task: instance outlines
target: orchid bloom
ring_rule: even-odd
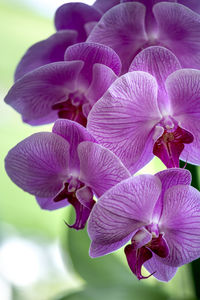
[[[154,155],[158,156],[168,168],[179,166],[179,158],[185,161],[193,164],[200,165],[200,104],[199,100],[200,96],[200,71],[191,69],[181,69],[181,66],[176,57],[168,50],[163,47],[150,47],[145,49],[136,56],[131,65],[130,72],[122,76],[113,83],[104,95],[93,107],[88,118],[88,130],[92,133],[99,143],[113,151],[123,162],[128,169],[133,173],[139,170],[151,160]]]
[[[41,208],[49,210],[53,210],[59,208],[72,204],[76,212],[76,220],[74,224],[70,226],[76,229],[81,229],[84,227],[88,217],[95,202],[93,196],[99,197],[107,190],[124,179],[130,176],[128,171],[117,157],[108,150],[97,144],[92,136],[88,133],[86,129],[79,124],[68,120],[57,120],[53,128],[52,133],[48,132],[42,132],[34,134],[18,144],[10,150],[5,160],[5,167],[8,174],[12,181],[25,191],[35,196]]]
[[[55,16],[55,24],[57,32],[52,35],[48,38],[42,41],[36,43],[29,48],[24,55],[20,61],[16,69],[15,74],[15,81],[17,80],[27,73],[43,65],[59,61],[63,61],[65,52],[68,47],[76,43],[84,42],[93,27],[101,17],[101,13],[94,7],[87,5],[83,3],[66,3],[57,9]]]
[[[93,7],[100,11],[103,14],[104,13],[111,8],[116,5],[120,3],[120,0],[96,0],[93,5]]]
[[[148,278],[141,274],[141,270],[142,264],[154,276],[158,279],[164,281],[169,281],[175,274],[178,267],[191,261],[197,259],[200,255],[200,192],[190,186],[191,177],[189,171],[182,169],[168,169],[153,175],[141,175],[130,178],[121,182],[109,190],[99,199],[90,216],[88,224],[88,231],[91,241],[90,252],[90,256],[94,258],[105,255],[118,249],[125,245],[125,252],[128,263],[131,270],[139,279]],[[129,241],[130,239],[130,244],[126,245]]]
[[[116,79],[120,72],[121,68],[121,63],[117,54],[110,48],[106,46],[94,43],[80,43],[67,48],[64,57],[65,61],[51,63],[36,69],[28,73],[18,80],[13,85],[5,98],[5,102],[10,105],[22,115],[23,121],[32,125],[38,125],[53,122],[59,117],[73,120],[85,126],[87,122],[87,116],[92,106],[105,92],[112,82]]]
[[[200,15],[181,4],[168,2],[161,2],[153,5],[155,1],[143,0],[142,3],[136,2],[130,2],[122,3],[113,7],[105,13],[89,35],[87,41],[92,42],[96,42],[107,45],[114,49],[119,56],[122,62],[122,73],[127,72],[131,62],[137,53],[138,53],[143,49],[153,45],[164,46],[173,52],[177,57],[183,67],[200,69]],[[195,1],[190,7],[200,7]],[[146,3],[147,9],[147,14],[145,6]],[[156,22],[153,22],[154,18]]]

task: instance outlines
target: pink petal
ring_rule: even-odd
[[[148,162],[153,158],[152,150],[154,142],[153,138],[154,132],[154,127],[161,117],[157,104],[157,84],[155,79],[150,74],[142,72],[131,72],[124,75],[115,81],[104,95],[93,107],[88,117],[88,129],[101,144],[112,151],[121,159],[124,164],[132,173],[143,167]]]
[[[158,92],[158,103],[160,111],[167,111],[169,106],[168,99],[166,92],[165,86],[165,82],[168,76],[175,71],[182,68],[178,60],[174,54],[166,48],[158,46],[153,46],[145,49],[140,52],[133,60],[130,66],[129,71],[143,71],[149,73],[156,78],[159,87]]]
[[[112,187],[121,181],[131,176],[128,171],[121,162],[118,157],[114,155],[111,151],[97,144],[90,142],[81,142],[78,147],[78,153],[80,161],[80,180],[90,187],[93,188],[92,189],[98,197],[100,196]]]
[[[12,87],[5,98],[5,102],[10,105],[21,114],[24,122],[30,123],[36,125],[46,122],[47,123],[57,119],[57,112],[52,110],[52,106],[56,103],[67,99],[69,93],[74,91],[76,87],[76,81],[84,62],[79,61],[67,62],[63,61],[49,64],[41,67],[33,71],[28,73],[16,82]]]
[[[9,151],[5,161],[5,167],[8,174],[12,181],[25,191],[41,198],[45,198],[54,197],[62,187],[64,178],[66,178],[67,174],[69,159],[69,145],[64,139],[52,133],[44,132],[42,133],[36,133],[22,141]]]
[[[70,204],[69,203],[67,200],[67,199],[57,202],[54,201],[54,197],[44,198],[36,197],[36,199],[41,209],[50,210],[54,210],[62,208]]]
[[[194,140],[191,144],[186,144],[180,158],[191,163],[200,165],[200,121],[199,123],[200,115],[200,103],[199,99],[200,95],[200,83],[199,85],[200,77],[200,70],[194,70],[190,69],[186,70],[184,69],[175,72],[169,76],[166,82],[166,88],[170,98],[171,106],[171,114],[179,123],[181,127],[193,134]]]
[[[68,29],[76,30],[78,33],[78,42],[86,41],[87,35],[84,29],[84,24],[88,23],[89,22],[97,21],[101,18],[101,14],[98,10],[91,6],[83,3],[68,3],[64,4],[58,8],[55,14],[55,26],[57,30]]]
[[[66,140],[69,144],[70,145],[69,152],[70,158],[69,165],[69,169],[72,171],[79,172],[80,170],[80,163],[77,150],[79,144],[84,141],[90,141],[95,142],[95,140],[91,134],[82,126],[76,122],[75,122],[68,120],[57,120],[54,125],[52,131],[54,133],[60,136]]]
[[[200,33],[199,35],[200,27],[200,16],[186,7],[180,4],[174,3],[167,3],[163,2],[157,4],[153,7],[153,11],[158,25],[159,32],[157,38],[162,45],[168,48],[176,55],[180,62],[183,67],[190,68],[200,68]]]
[[[160,231],[165,233],[164,236],[170,249],[170,253],[168,257],[162,259],[162,262],[168,265],[173,267],[177,267],[190,262],[200,256],[200,192],[191,186],[179,185],[178,186],[174,186],[167,190],[164,198],[162,215],[159,223]]]
[[[112,69],[115,73],[118,76],[121,70],[121,62],[117,54],[109,47],[95,43],[85,43],[87,42],[83,43],[76,44],[70,47],[68,47],[65,53],[65,60],[68,61],[75,60],[79,60],[84,61],[84,65],[82,70],[81,71],[79,81],[81,81],[80,85],[86,82],[86,84],[90,84],[92,80],[93,65],[97,63],[105,65]]]
[[[17,80],[27,73],[39,67],[50,63],[64,60],[64,54],[67,47],[75,43],[77,38],[77,32],[72,30],[64,30],[57,32],[46,39],[37,43],[30,47],[22,58],[17,67],[15,74],[15,81]]]
[[[144,44],[147,39],[144,26],[145,11],[145,7],[139,3],[122,3],[112,8],[107,12],[103,16],[99,22],[88,37],[87,41],[100,43],[108,46],[114,49],[121,59],[123,68],[122,73],[127,72],[130,64],[138,49]]]
[[[86,93],[85,92],[85,96],[89,101],[92,107],[99,99],[100,99],[110,86],[117,78],[117,77],[113,71],[108,67],[102,64],[94,64],[93,68],[93,72],[92,81]]]
[[[112,7],[120,3],[120,0],[96,0],[93,5],[93,7],[94,7],[100,11],[100,12],[104,13]]]

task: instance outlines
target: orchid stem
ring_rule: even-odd
[[[200,259],[198,259],[190,263],[194,286],[195,290],[196,298],[199,300],[200,298]],[[186,168],[191,172],[192,176],[192,181],[191,185],[197,189],[199,190],[200,188],[199,176],[198,171],[198,167],[187,163]],[[180,167],[184,167],[185,163],[185,162],[180,161]]]

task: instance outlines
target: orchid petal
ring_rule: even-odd
[[[178,185],[170,188],[166,191],[163,202],[163,210],[161,218],[159,222],[159,226],[161,231],[162,231],[166,234],[164,236],[170,250],[169,257],[161,259],[163,263],[173,267],[177,267],[190,262],[200,256],[200,237],[199,233],[200,229],[200,193],[194,188],[190,186]]]
[[[131,72],[124,75],[115,81],[104,95],[93,107],[88,116],[88,129],[101,144],[112,151],[121,159],[124,164],[132,173],[143,167],[148,162],[154,157],[152,152],[154,142],[153,138],[154,134],[154,127],[161,117],[157,104],[157,84],[155,79],[150,74],[142,72]]]
[[[153,272],[153,276],[159,280],[167,282],[172,279],[172,278],[175,274],[177,270],[177,268],[166,265],[162,263],[162,259],[158,259],[158,255],[157,257],[154,253],[153,256],[150,260],[149,260],[144,263],[144,266],[148,271],[151,275]]]
[[[69,203],[66,198],[62,201],[56,202],[54,201],[54,197],[44,198],[36,197],[36,199],[41,209],[50,210],[54,210],[62,208],[68,205],[69,205]]]
[[[83,3],[68,3],[64,4],[58,8],[55,14],[55,26],[57,30],[68,29],[76,30],[78,33],[78,42],[85,41],[87,37],[86,33],[84,29],[84,24],[90,22],[97,21],[101,18],[101,14],[98,10],[91,6]]]
[[[79,144],[84,141],[90,141],[95,142],[95,140],[91,134],[82,126],[76,122],[75,122],[68,120],[57,120],[54,125],[52,131],[54,133],[60,136],[66,140],[69,144],[70,146],[69,151],[70,155],[69,168],[72,171],[74,171],[79,173],[80,169],[80,163],[77,150]]]
[[[129,71],[143,71],[149,73],[156,78],[159,87],[158,92],[158,104],[161,111],[167,111],[169,106],[165,88],[165,82],[168,76],[175,71],[182,68],[178,60],[174,54],[166,48],[157,46],[152,46],[154,47],[149,47],[140,52],[133,60],[130,66]]]
[[[95,204],[89,218],[88,223],[88,233],[91,240],[92,240],[89,253],[91,257],[95,257],[102,256],[106,254],[110,253],[120,248],[126,244],[131,238],[134,233],[135,227],[135,223],[131,219],[118,216],[107,210],[97,204]]]
[[[104,13],[111,8],[116,5],[120,3],[120,0],[96,0],[93,5],[93,7],[94,7],[100,11],[102,13]]]
[[[64,139],[52,133],[44,132],[42,133],[36,133],[22,141],[9,151],[5,161],[5,167],[8,174],[12,181],[25,191],[41,198],[45,198],[54,197],[62,187],[63,181],[67,174],[69,159],[69,145]]]
[[[105,193],[98,201],[94,207],[91,214],[88,225],[88,232],[92,242],[90,250],[90,256],[95,257],[109,253],[121,247],[128,242],[137,230],[146,225],[151,221],[154,206],[158,198],[161,191],[161,184],[159,179],[152,175],[141,175],[123,181],[116,185]]]
[[[200,70],[195,70],[189,69],[187,70],[183,69],[175,72],[169,76],[166,82],[166,88],[170,98],[171,106],[171,115],[179,122],[181,127],[192,133],[194,139],[191,144],[186,144],[180,158],[191,163],[200,165],[200,125],[199,121],[200,117],[200,103],[199,99],[200,95]]]
[[[77,38],[77,32],[70,30],[64,30],[57,32],[46,39],[37,43],[30,47],[22,58],[17,67],[15,74],[15,81],[17,80],[27,73],[39,67],[50,63],[64,60],[64,54],[67,47],[75,43]]]
[[[185,0],[178,0],[179,3],[185,6],[186,6],[192,10],[198,13],[200,13],[200,4],[199,0],[189,0],[191,1]]]
[[[113,186],[131,175],[121,162],[120,159],[107,149],[97,144],[89,142],[82,142],[78,147],[78,153],[80,161],[80,180],[86,184],[86,185],[91,187],[94,192],[98,197],[100,196]]]
[[[89,42],[95,42],[106,45],[114,49],[121,59],[123,68],[122,73],[127,72],[130,64],[138,49],[144,44],[147,39],[144,26],[145,8],[142,4],[138,3],[122,3],[112,8],[107,12],[106,12],[90,34],[87,40]]]
[[[92,106],[100,99],[110,86],[117,78],[117,77],[113,71],[108,67],[102,64],[95,64],[93,67],[93,72],[92,81],[89,87],[89,88],[85,94],[85,96],[89,101]]]
[[[40,124],[41,120],[45,119],[47,123],[52,121],[52,119],[56,120],[57,116],[56,111],[52,111],[52,106],[56,103],[67,99],[69,93],[75,90],[76,86],[76,81],[81,69],[83,66],[83,62],[79,61],[74,61],[72,62],[58,62],[49,64],[41,67],[33,71],[28,73],[16,82],[10,90],[5,98],[5,102],[13,107],[17,111],[22,114],[23,121],[29,123],[36,125]],[[48,119],[49,115],[51,117]]]
[[[153,10],[156,20],[159,31],[157,40],[158,39],[162,45],[170,49],[177,57],[181,63],[182,67],[199,68],[200,66],[199,62],[200,60],[200,37],[199,33],[200,29],[200,16],[186,7],[180,4],[174,3],[167,3],[164,2],[156,4],[153,8]]]
[[[97,63],[105,65],[112,69],[118,76],[121,70],[121,62],[117,54],[111,48],[104,45],[99,44],[95,43],[89,43],[83,42],[85,43],[79,43],[67,48],[66,52],[64,57],[66,61],[77,60],[79,60],[84,61],[84,65],[82,70],[80,74],[81,78],[78,80],[81,80],[81,84],[85,85],[86,81],[86,84],[90,84],[92,80],[92,77],[93,65]]]

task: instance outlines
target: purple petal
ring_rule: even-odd
[[[115,81],[104,95],[93,107],[88,117],[88,129],[101,144],[112,151],[121,159],[124,164],[132,173],[141,168],[153,158],[153,153],[152,153],[154,141],[153,139],[154,131],[154,127],[161,117],[157,104],[157,84],[155,79],[150,74],[142,72],[131,72],[124,75]]]
[[[85,83],[90,84],[92,80],[92,77],[93,65],[97,63],[105,65],[112,69],[118,76],[121,70],[121,62],[117,54],[110,48],[104,45],[102,45],[95,43],[79,43],[67,48],[67,49],[65,53],[65,60],[67,61],[76,60],[80,60],[85,62],[84,66],[80,73],[81,79],[80,77],[81,84]]]
[[[89,101],[92,107],[99,99],[100,99],[110,86],[117,78],[117,77],[113,71],[108,67],[102,64],[95,64],[93,67],[92,81],[89,87],[89,88],[85,94],[85,96]]]
[[[186,145],[180,157],[182,159],[191,163],[200,165],[200,121],[199,123],[200,115],[200,103],[199,99],[200,95],[200,83],[199,85],[200,77],[200,70],[184,70],[184,69],[175,72],[169,76],[166,82],[166,88],[170,98],[171,106],[171,114],[179,123],[181,127],[193,134],[194,140],[191,144]]]
[[[154,273],[153,276],[159,280],[168,282],[168,281],[172,279],[172,278],[175,274],[177,270],[177,268],[166,265],[162,263],[162,259],[158,259],[158,257],[157,256],[153,254],[153,257],[149,260],[144,263],[144,267],[150,272],[150,274]]]
[[[194,11],[198,13],[200,13],[200,1],[198,0],[189,0],[191,1],[185,0],[178,0],[179,3],[186,6]]]
[[[78,42],[85,41],[87,37],[87,35],[84,28],[84,24],[88,23],[89,22],[97,21],[101,18],[101,14],[98,10],[93,7],[83,3],[66,3],[58,8],[55,14],[55,26],[57,30],[68,29],[76,30],[78,33]]]
[[[120,0],[96,0],[93,5],[93,7],[94,7],[100,11],[102,13],[104,13],[111,8],[116,5],[120,3]]]
[[[80,161],[80,180],[92,188],[92,189],[98,198],[100,196],[113,186],[126,178],[130,177],[130,173],[128,171],[123,165],[117,156],[115,156],[112,152],[105,148],[97,144],[89,142],[82,142],[78,147],[78,153]]]
[[[41,209],[50,210],[54,210],[65,207],[65,206],[69,205],[69,203],[66,198],[64,201],[55,202],[54,199],[54,197],[46,198],[44,198],[36,197],[36,199]]]
[[[129,71],[142,71],[147,72],[154,76],[156,79],[159,87],[158,92],[158,103],[160,111],[167,111],[169,107],[168,98],[166,94],[165,86],[165,82],[168,76],[175,71],[182,68],[178,60],[174,54],[166,48],[157,46],[147,48],[142,51],[135,57],[130,66]]]
[[[98,205],[98,202],[94,207],[90,215],[88,222],[88,233],[92,241],[91,244],[89,253],[91,257],[96,257],[105,255],[118,249],[125,245],[131,238],[134,233],[135,229],[135,223],[131,219],[118,216]]]
[[[12,181],[25,191],[41,198],[47,198],[55,196],[62,187],[63,181],[67,175],[69,159],[69,144],[64,139],[52,133],[44,132],[42,133],[36,133],[22,141],[9,151],[5,161],[5,167],[8,174]]]
[[[157,40],[158,39],[162,45],[170,49],[177,57],[181,63],[182,67],[199,68],[200,66],[200,33],[199,35],[200,27],[200,16],[184,6],[176,3],[167,3],[163,2],[157,4],[153,7],[153,11],[157,22],[159,31]]]
[[[74,91],[76,87],[76,81],[81,69],[83,66],[83,62],[79,61],[74,61],[72,62],[59,62],[48,64],[28,73],[16,82],[12,87],[5,98],[5,102],[10,105],[22,115],[23,121],[35,125],[41,124],[45,120],[47,123],[57,119],[57,112],[52,110],[52,106],[56,103],[67,99],[69,93]]]
[[[69,120],[57,120],[54,125],[52,131],[54,133],[60,136],[66,140],[69,144],[70,146],[69,151],[70,159],[69,164],[69,168],[71,172],[75,171],[76,172],[80,170],[80,164],[77,149],[79,144],[84,141],[88,141],[95,142],[95,140],[93,137],[84,127],[77,123]]]
[[[88,224],[88,232],[92,242],[90,250],[90,256],[95,257],[109,253],[121,247],[128,242],[137,230],[141,228],[141,227],[150,223],[154,207],[161,191],[161,184],[159,179],[151,175],[140,175],[142,176],[133,177],[123,181],[106,192],[98,201],[92,211]]]
[[[15,81],[17,80],[27,73],[39,67],[50,63],[64,60],[64,54],[67,47],[75,43],[77,38],[77,32],[70,30],[64,30],[57,32],[46,39],[37,43],[30,47],[22,58],[17,67],[15,74]]]
[[[179,186],[174,186],[167,190],[164,198],[163,205],[163,210],[161,218],[159,222],[160,231],[164,232],[164,236],[169,247],[170,253],[168,257],[162,259],[162,262],[168,265],[173,267],[177,267],[190,262],[200,256],[200,192],[190,186],[178,185]]]
[[[127,72],[130,64],[138,49],[144,44],[147,39],[144,26],[145,11],[145,7],[139,3],[122,3],[112,8],[107,12],[103,16],[99,22],[88,37],[87,41],[100,43],[108,46],[114,49],[121,59],[123,68],[122,73]]]

